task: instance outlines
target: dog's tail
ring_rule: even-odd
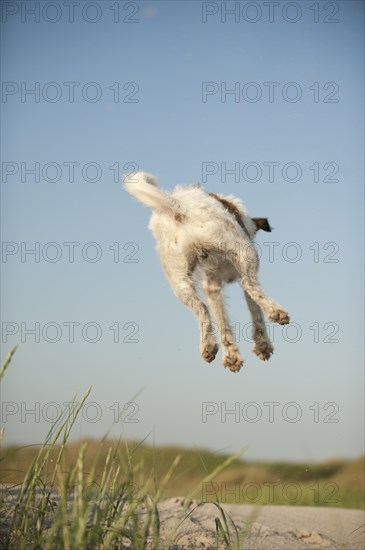
[[[145,172],[138,172],[125,176],[124,181],[124,186],[128,192],[140,201],[154,209],[171,213],[173,213],[177,208],[176,199],[175,201],[167,191],[156,189],[158,182],[156,177]]]

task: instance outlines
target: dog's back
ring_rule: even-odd
[[[144,172],[139,172],[126,177],[124,181],[126,190],[139,200],[153,209],[150,225],[150,228],[157,240],[166,240],[166,230],[172,235],[188,231],[193,239],[205,238],[208,234],[212,239],[218,238],[224,230],[226,225],[238,224],[245,232],[249,239],[253,238],[257,230],[256,225],[248,215],[241,200],[231,195],[227,197],[207,192],[198,185],[178,186],[172,191],[168,191],[157,189],[158,180],[153,176]]]

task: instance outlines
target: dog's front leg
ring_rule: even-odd
[[[268,319],[281,325],[289,324],[289,315],[280,305],[269,297],[264,291],[258,281],[257,274],[259,263],[257,252],[254,248],[243,243],[243,245],[238,252],[235,250],[227,249],[227,256],[235,267],[241,278],[242,286],[244,290],[249,296],[264,312]]]
[[[268,336],[266,328],[262,311],[260,307],[256,303],[249,295],[245,290],[244,292],[247,303],[251,316],[253,323],[253,339],[254,343],[253,352],[262,360],[268,360],[273,353],[274,349],[270,340]]]

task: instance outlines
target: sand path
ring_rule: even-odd
[[[222,505],[223,509],[232,519],[240,531],[239,550],[264,550],[271,549],[300,550],[312,550],[325,548],[329,550],[365,550],[365,511],[335,508],[288,506],[265,506],[260,508],[249,505]],[[171,550],[210,548],[216,548],[216,535],[215,518],[223,519],[218,509],[212,504],[206,504],[195,507],[198,503],[194,501],[188,510],[184,509],[184,498],[170,498],[162,501],[159,506],[161,521],[161,534],[168,539],[168,533],[174,531],[179,522],[178,517],[182,522],[178,527],[172,540]],[[231,538],[232,544],[237,540],[232,527]],[[222,542],[221,548],[227,548]],[[192,514],[186,517],[192,509]]]

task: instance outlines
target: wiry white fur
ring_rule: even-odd
[[[237,207],[246,230],[245,232],[237,222],[234,216],[215,198],[211,196],[198,185],[178,186],[171,192],[157,189],[157,178],[142,171],[125,177],[124,184],[127,191],[139,200],[153,209],[149,226],[156,239],[162,265],[175,295],[187,306],[191,308],[199,319],[201,331],[201,353],[206,362],[211,362],[215,357],[218,350],[218,345],[213,333],[211,315],[219,327],[223,349],[223,365],[236,373],[243,364],[226,314],[220,290],[226,282],[241,281],[253,322],[254,351],[260,359],[268,360],[273,352],[273,347],[268,337],[264,321],[262,309],[269,319],[280,324],[285,324],[289,322],[288,316],[281,306],[266,295],[260,286],[257,277],[259,261],[257,253],[252,243],[258,228],[249,216],[241,200],[233,196],[221,197],[227,199]],[[207,302],[206,304],[200,299],[196,290],[196,278],[200,279]]]

